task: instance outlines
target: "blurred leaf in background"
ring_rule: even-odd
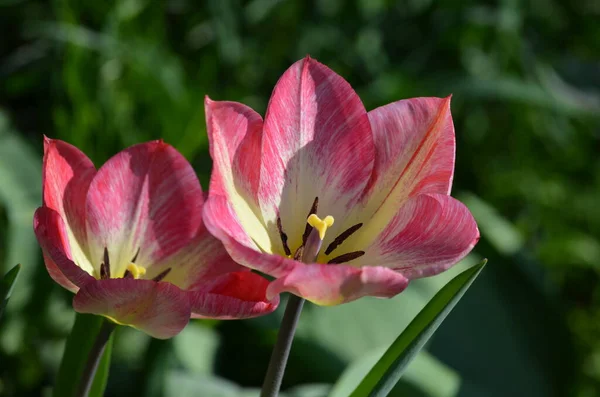
[[[309,54],[344,76],[358,91],[368,110],[405,97],[453,95],[452,110],[458,139],[454,193],[471,208],[481,227],[482,238],[473,255],[446,274],[412,283],[406,292],[391,300],[366,299],[333,308],[308,306],[303,314],[285,380],[286,389],[311,383],[312,392],[326,395],[339,376],[386,348],[423,306],[453,274],[484,256],[490,260],[485,272],[437,332],[427,350],[410,367],[396,391],[398,396],[593,396],[600,393],[600,212],[597,207],[600,190],[600,30],[598,2],[445,0],[209,0],[197,3],[189,0],[79,2],[71,0],[0,0],[0,273],[19,262],[24,268],[4,317],[0,338],[0,396],[39,396],[53,385],[65,340],[74,319],[69,294],[55,287],[45,271],[31,228],[31,216],[41,200],[42,133],[75,144],[99,164],[124,147],[137,142],[161,138],[177,147],[194,165],[206,189],[210,171],[202,98],[238,100],[264,112],[273,84],[292,62]],[[173,341],[154,341],[131,329],[115,333],[111,374],[106,395],[172,396],[172,385],[224,384],[233,393],[260,386],[278,326],[279,312],[265,318],[234,322],[196,322]]]

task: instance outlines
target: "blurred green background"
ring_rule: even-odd
[[[33,210],[40,204],[42,134],[68,141],[82,149],[99,165],[126,145],[161,137],[178,148],[193,164],[206,188],[210,170],[203,107],[203,96],[244,102],[263,113],[274,83],[292,62],[309,54],[344,76],[357,90],[368,109],[407,97],[453,95],[452,107],[457,137],[457,159],[454,195],[467,204],[479,222],[483,237],[472,255],[444,275],[412,283],[406,292],[391,300],[366,299],[333,308],[306,307],[283,385],[289,397],[344,396],[338,376],[352,383],[451,276],[485,256],[490,260],[486,269],[409,370],[392,395],[433,397],[474,396],[600,396],[600,23],[599,1],[525,0],[404,0],[207,0],[142,0],[82,1],[0,0],[0,273],[21,262],[23,270],[0,327],[0,396],[49,396],[67,335],[74,320],[70,294],[52,282],[46,272],[31,227]],[[195,321],[173,340],[158,342],[128,327],[117,330],[107,396],[250,396],[261,383],[282,311],[259,319],[231,322]]]

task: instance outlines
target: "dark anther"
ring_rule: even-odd
[[[304,245],[301,245],[296,251],[293,258],[295,260],[300,260],[302,258],[304,250]]]
[[[357,223],[359,224],[354,225],[336,237],[333,242],[331,242],[325,251],[325,254],[329,255],[333,250],[334,250],[363,225],[362,223]]]
[[[123,278],[127,279],[128,278],[134,278],[132,273],[128,270],[126,270],[123,276]]]
[[[286,234],[284,232],[282,226],[281,219],[279,216],[277,219],[277,227],[282,241],[284,252],[285,250],[286,255],[291,255],[291,251],[287,243],[288,238]]]
[[[353,251],[355,252],[350,252],[336,257],[328,261],[328,264],[338,264],[347,262],[362,256],[366,253],[363,251]]]
[[[139,246],[134,256],[131,260],[131,263],[135,263],[138,257],[140,251],[140,247]]]
[[[313,228],[310,224],[306,223],[305,230],[302,239],[302,244],[305,245],[308,238]],[[312,214],[316,214],[318,209],[318,197],[315,197],[315,199],[309,212],[307,216],[307,218]]]
[[[153,281],[158,282],[162,280],[170,273],[171,269],[172,268],[168,268],[156,276],[152,279]]]
[[[110,264],[108,251],[106,247],[104,248],[103,257],[103,261],[100,266],[100,278],[103,279],[108,279],[111,277]]]
[[[103,263],[101,263],[100,268],[100,278],[102,279],[106,279],[110,278],[107,274],[107,268],[105,264]]]

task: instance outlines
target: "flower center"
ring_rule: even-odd
[[[123,278],[132,278],[137,279],[146,274],[146,269],[143,267],[139,266],[132,262],[128,264],[124,273]]]
[[[332,226],[334,222],[334,218],[329,215],[322,219],[316,215],[319,201],[316,196],[307,218],[307,224],[302,237],[302,243],[293,255],[293,259],[301,261],[305,263],[315,263],[318,257],[328,228]],[[333,251],[362,226],[362,222],[349,228],[334,239],[325,250],[325,254],[328,255]],[[329,264],[344,263],[364,255],[365,251],[355,251],[337,256],[328,261]],[[288,244],[288,236],[283,230],[282,222],[280,216],[277,219],[277,226],[285,253],[287,257],[292,257],[292,252]]]
[[[301,254],[300,254],[302,262],[307,263],[313,263],[317,260],[327,228],[332,226],[334,222],[334,218],[331,216],[326,216],[322,221],[316,214],[312,214],[308,217],[307,222],[313,228],[303,245],[297,252],[301,250]]]
[[[122,276],[115,278],[128,278],[139,279],[144,277],[146,273],[146,268],[139,265],[135,263],[139,254],[139,247],[136,253],[129,263],[128,263]],[[105,246],[103,256],[103,261],[100,266],[100,279],[108,279],[113,278],[111,275],[111,265],[108,250]],[[165,278],[172,268],[168,268],[152,278],[152,280],[158,282]]]

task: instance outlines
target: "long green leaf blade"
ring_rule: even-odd
[[[104,317],[87,314],[78,314],[76,316],[76,320],[66,344],[53,392],[53,396],[58,397],[70,397],[75,396],[78,389],[83,370],[85,368],[89,353],[97,337],[104,319]],[[103,397],[104,391],[108,375],[111,351],[111,341],[109,341],[97,370],[92,387],[88,397]]]
[[[17,264],[4,276],[0,282],[0,319],[7,304],[12,292],[16,280],[19,273],[21,269],[21,265]]]
[[[398,381],[410,362],[423,347],[464,294],[483,269],[488,260],[484,260],[479,264],[466,270],[454,278],[439,291],[414,319],[393,343],[353,392],[350,397],[383,397],[387,395]]]

